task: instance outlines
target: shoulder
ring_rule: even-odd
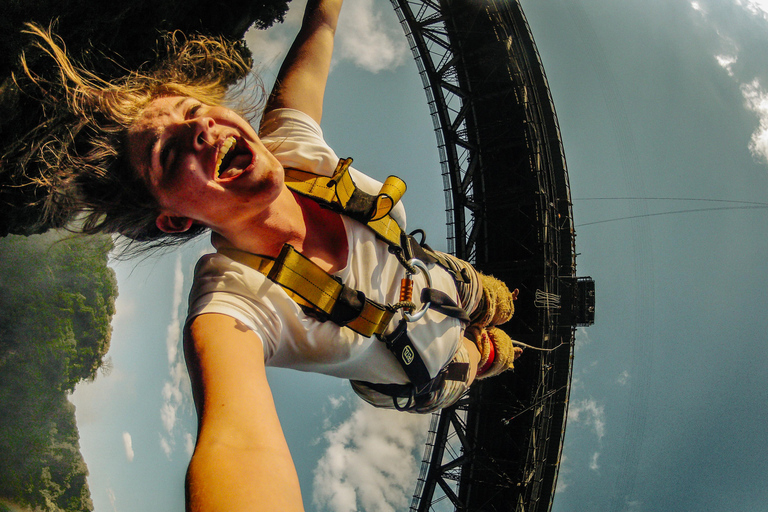
[[[265,114],[261,124],[260,135],[264,144],[285,168],[291,168],[328,176],[332,174],[338,162],[339,158],[326,142],[321,128],[310,116],[298,110],[281,108],[273,110]]]
[[[264,303],[270,306],[271,290],[273,283],[262,273],[246,264],[234,260],[220,253],[213,253],[201,257],[196,266],[190,294],[190,315],[194,314],[196,307],[204,306],[215,298],[221,300],[247,302],[251,305]],[[232,298],[223,299],[228,296]]]
[[[211,253],[201,257],[196,264],[191,293],[191,298],[216,291],[227,291],[238,292],[240,288],[247,287],[252,280],[261,280],[265,276],[255,271],[251,272],[231,259],[219,253]]]
[[[265,145],[275,156],[286,169],[296,169],[324,176],[332,176],[340,159],[324,140],[322,130],[316,121],[306,114],[298,110],[285,108],[281,108],[267,112],[262,120],[260,134]],[[354,168],[350,168],[350,173],[357,187],[369,194],[376,195],[380,192],[382,183]],[[396,205],[392,215],[402,228],[406,229],[406,217],[404,208],[401,202]]]
[[[317,140],[324,141],[323,131],[318,123],[311,117],[305,113],[299,110],[287,108],[280,108],[266,112],[260,123],[259,131],[259,135],[262,139],[267,141],[284,139],[285,138],[304,138],[310,140]]]
[[[281,327],[281,317],[287,314],[296,314],[294,310],[284,311],[293,307],[286,299],[285,294],[262,274],[256,270],[218,253],[204,255],[197,263],[194,278],[190,292],[187,325],[191,324],[196,318],[209,313],[216,313],[230,317],[248,329],[256,333],[264,344],[264,352],[268,359],[271,356],[280,337]]]

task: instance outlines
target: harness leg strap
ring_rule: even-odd
[[[393,354],[398,361],[411,382],[418,391],[431,382],[431,378],[427,369],[422,359],[407,334],[407,321],[401,320],[396,329],[389,335],[382,337],[385,342],[387,347]]]

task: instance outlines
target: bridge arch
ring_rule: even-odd
[[[570,389],[575,328],[594,322],[594,284],[590,278],[576,278],[575,234],[568,174],[555,110],[536,46],[518,0],[391,0],[403,27],[419,69],[436,132],[445,192],[449,251],[520,289],[515,318],[506,329],[513,338],[550,351],[528,351],[516,364],[516,370],[476,384],[458,404],[433,417],[420,474],[410,510],[414,511],[445,510],[480,511],[547,511],[551,509],[563,445]]]

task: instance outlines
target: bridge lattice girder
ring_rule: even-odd
[[[538,53],[518,0],[392,0],[416,59],[435,126],[446,197],[449,250],[521,291],[514,320],[503,327],[514,339],[545,348],[560,347],[551,352],[527,352],[516,363],[515,371],[473,385],[470,393],[456,405],[433,417],[424,462],[411,509],[421,511],[433,510],[438,502],[449,500],[456,511],[527,511],[550,510],[560,461],[570,385],[575,325],[571,304],[576,289],[574,236],[570,191],[557,120]],[[536,296],[551,298],[552,303],[533,305]]]

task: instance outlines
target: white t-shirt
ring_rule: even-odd
[[[221,313],[234,318],[256,333],[262,341],[266,365],[321,373],[347,379],[381,383],[407,383],[408,379],[397,361],[382,342],[375,337],[367,338],[331,322],[321,322],[309,316],[279,287],[259,272],[220,254],[210,254],[202,257],[198,263],[190,296],[188,321],[203,313]],[[384,304],[398,302],[404,268],[367,226],[342,215],[349,249],[347,265],[335,274],[348,286],[361,291],[370,299]],[[332,175],[339,159],[324,141],[320,127],[307,115],[295,110],[279,109],[267,114],[262,124],[263,141],[284,167],[298,169],[328,176]],[[432,378],[450,361],[460,344],[463,328],[459,321],[429,309],[420,321],[408,324],[408,332]],[[453,278],[439,266],[429,266],[433,287],[442,290],[459,303]],[[358,187],[369,193],[378,193],[381,183],[352,169],[352,177]],[[422,274],[414,275],[414,300],[420,307],[419,294],[426,282]],[[393,215],[404,228],[405,210],[399,204]],[[387,333],[396,327],[400,315],[396,315]]]

